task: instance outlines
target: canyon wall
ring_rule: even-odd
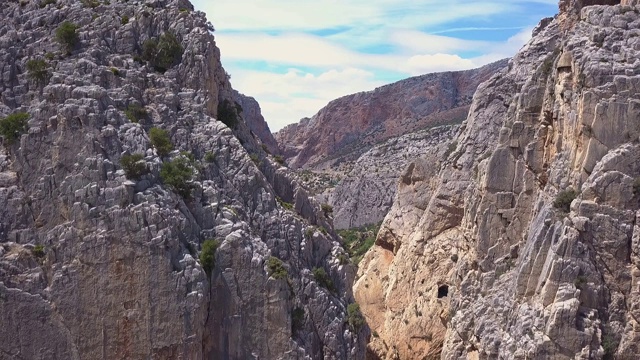
[[[507,69],[479,87],[454,151],[436,169],[430,161],[416,160],[401,178],[396,199],[379,232],[376,244],[361,262],[354,292],[374,335],[368,349],[371,358],[392,359],[440,358],[447,359],[632,359],[638,355],[640,293],[640,229],[638,225],[640,194],[640,57],[640,9],[637,4],[613,5],[603,1],[594,6],[580,2],[562,2],[559,17],[543,20],[534,31],[533,39],[510,61]]]

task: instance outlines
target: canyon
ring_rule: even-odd
[[[212,24],[186,0],[74,1],[3,1],[0,11],[6,19],[0,25],[0,359],[634,359],[640,352],[640,53],[640,0],[560,0],[558,16],[541,20],[529,42],[513,57],[475,70],[424,75],[334,100],[312,117],[272,134],[255,99],[235,91],[221,62]],[[382,223],[370,249],[354,262],[339,230]]]

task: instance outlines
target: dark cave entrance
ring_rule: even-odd
[[[438,299],[440,299],[448,296],[448,290],[449,292],[448,285],[440,285],[438,289]]]

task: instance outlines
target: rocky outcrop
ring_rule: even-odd
[[[351,169],[330,193],[326,202],[333,206],[334,225],[338,229],[345,229],[380,223],[386,216],[393,203],[397,187],[398,179],[409,163],[418,158],[423,158],[435,165],[450,148],[456,147],[450,143],[456,134],[459,126],[442,126],[413,133],[390,139],[366,152],[353,165]]]
[[[386,140],[423,129],[445,124],[459,123],[466,118],[470,103],[477,86],[506,65],[506,59],[474,70],[430,74],[411,78],[378,88],[372,91],[346,96],[331,102],[310,119],[303,119],[300,123],[290,125],[279,131],[275,135],[283,155],[292,168],[305,168],[319,170],[335,169],[343,162],[354,162],[364,153],[374,146]]]
[[[0,7],[4,20],[0,25],[0,119],[17,112],[28,113],[28,131],[15,138],[4,137],[0,151],[0,359],[318,359],[362,358],[367,328],[348,325],[347,314],[354,268],[337,260],[345,254],[318,205],[292,180],[288,171],[270,159],[245,122],[252,106],[241,99],[244,111],[231,129],[221,121],[234,122],[218,105],[237,99],[220,64],[219,53],[203,13],[195,12],[186,0],[157,0],[102,3],[89,1],[59,0],[52,2],[3,2]],[[165,72],[139,57],[148,38],[160,38],[169,31],[185,51]],[[78,43],[64,49],[53,39],[63,20],[77,25]],[[159,155],[161,147],[152,145],[149,134],[152,127],[165,129],[175,150]],[[128,178],[123,167],[123,156],[140,153],[142,173]],[[218,241],[209,274],[204,272],[202,246],[206,239]],[[29,60],[44,60],[45,72],[33,73]],[[168,177],[167,163],[180,159],[182,166]],[[327,276],[318,281],[312,273],[313,268],[325,269]],[[194,174],[180,183],[171,182],[185,172]]]
[[[640,66],[639,7],[616,5],[564,9],[554,21],[545,21],[534,31],[535,37],[510,61],[509,69],[479,87],[455,150],[444,160],[435,177],[430,162],[416,161],[402,178],[393,208],[383,223],[375,247],[363,258],[354,292],[373,331],[377,334],[368,350],[379,358],[510,359],[632,359],[638,355],[639,280],[640,268],[637,225],[640,141]],[[573,24],[567,25],[567,11],[581,14]]]
[[[262,115],[260,107],[257,101],[252,97],[247,96],[234,91],[234,101],[239,104],[242,110],[242,116],[247,126],[250,130],[260,141],[264,146],[264,150],[271,154],[275,155],[279,154],[279,150],[278,145],[267,123]]]

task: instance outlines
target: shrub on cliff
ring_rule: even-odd
[[[334,285],[331,279],[327,273],[326,273],[325,269],[320,267],[321,268],[314,268],[312,271],[313,275],[315,279],[319,284],[320,285],[331,291],[334,291]]]
[[[352,329],[358,331],[365,323],[364,318],[360,310],[359,304],[353,303],[348,305],[347,310],[347,318],[348,322]]]
[[[578,193],[573,189],[569,189],[564,191],[559,192],[553,204],[554,207],[567,213],[570,211],[570,206],[573,200],[577,197]]]
[[[143,43],[143,51],[142,58],[150,63],[156,71],[163,73],[176,64],[180,63],[184,49],[174,34],[170,32],[166,32],[157,39],[153,38],[149,39]]]
[[[33,59],[26,62],[26,67],[28,74],[29,78],[30,78],[39,84],[45,84],[47,80],[49,72],[48,71],[48,65],[46,61],[42,59]]]
[[[159,155],[163,157],[169,154],[173,150],[173,146],[170,139],[168,132],[166,130],[154,127],[149,130],[149,136],[151,143],[154,147]]]
[[[132,122],[137,123],[141,120],[145,118],[148,114],[145,108],[139,105],[133,103],[128,105],[127,110],[126,108],[125,113],[128,119]]]
[[[76,47],[80,40],[76,30],[80,27],[75,24],[68,21],[65,21],[56,29],[55,36],[56,41],[60,44],[67,53],[71,53],[72,50]]]
[[[268,259],[267,264],[269,275],[275,279],[286,279],[288,276],[288,272],[282,261],[276,257],[273,256]]]
[[[210,239],[206,239],[202,245],[202,249],[200,255],[200,261],[204,270],[208,276],[211,276],[212,271],[215,265],[215,255],[216,251],[220,244],[219,240]]]
[[[24,112],[18,112],[10,115],[0,120],[0,136],[2,136],[8,144],[12,144],[16,140],[24,133],[28,130],[28,126],[27,121],[29,117],[29,114]]]
[[[163,183],[167,185],[184,198],[189,198],[191,195],[192,186],[190,182],[192,179],[194,171],[189,160],[182,156],[163,164],[160,171],[160,176]]]
[[[142,176],[148,173],[149,171],[146,164],[143,160],[144,156],[141,154],[135,154],[131,155],[126,155],[122,156],[120,163],[128,179],[133,179],[137,180]]]

